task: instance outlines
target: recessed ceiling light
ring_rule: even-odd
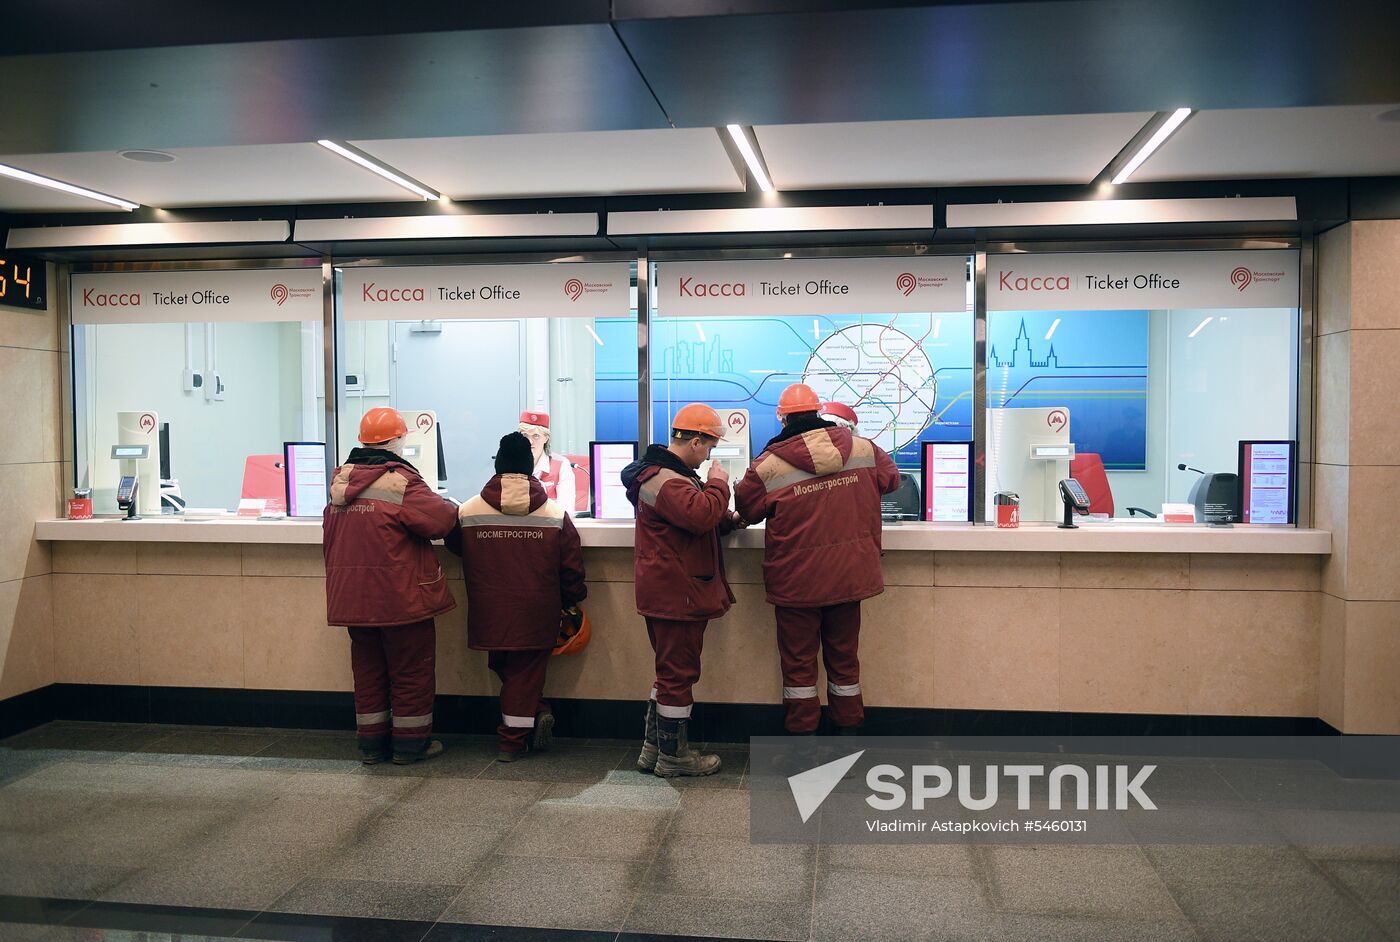
[[[175,155],[160,151],[135,149],[137,150],[127,150],[119,152],[119,156],[130,161],[149,163],[168,163],[176,160]]]
[[[1389,123],[1400,123],[1400,107],[1396,107],[1382,112],[1376,115],[1376,120]]]

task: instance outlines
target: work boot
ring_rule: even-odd
[[[547,750],[552,740],[552,732],[555,722],[554,715],[550,712],[543,711],[537,714],[534,728],[528,739],[530,751],[542,751]]]
[[[433,739],[422,752],[410,753],[394,752],[392,759],[394,765],[408,765],[421,761],[433,758],[443,753],[444,749],[442,742]]]
[[[637,769],[642,772],[647,773],[653,772],[657,763],[659,753],[658,740],[657,705],[654,699],[648,701],[645,719],[644,743],[637,760]]]
[[[386,750],[380,751],[362,751],[361,756],[361,760],[362,764],[368,766],[380,764],[390,760],[392,756],[390,752]]]
[[[704,776],[717,772],[721,766],[721,759],[718,755],[701,753],[690,748],[687,735],[688,720],[658,717],[658,740],[659,754],[654,770],[656,776],[665,778],[681,776]]]

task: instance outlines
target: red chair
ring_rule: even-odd
[[[246,499],[262,499],[267,501],[266,509],[270,511],[285,511],[285,470],[281,453],[270,455],[250,455],[246,457],[240,497]]]
[[[1070,476],[1080,483],[1090,500],[1089,513],[1102,514],[1112,517],[1116,511],[1111,488],[1100,455],[1095,453],[1079,453],[1070,461]],[[1128,507],[1130,517],[1140,515],[1154,518],[1158,515],[1143,508]]]

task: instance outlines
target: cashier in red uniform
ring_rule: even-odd
[[[647,708],[644,740],[637,768],[663,777],[708,775],[720,770],[720,757],[690,749],[688,736],[693,703],[692,687],[700,678],[703,638],[708,622],[725,614],[735,600],[725,576],[720,536],[741,523],[729,508],[730,490],[728,476],[719,461],[713,462],[703,482],[697,473],[723,435],[722,419],[712,407],[699,403],[684,406],[673,419],[669,444],[649,446],[642,458],[628,465],[620,475],[636,512],[634,577],[637,611],[644,616],[655,659],[655,681]]]
[[[334,473],[323,521],[328,624],[349,628],[357,734],[364,763],[375,764],[392,758],[395,764],[407,764],[440,754],[443,744],[431,740],[435,686],[435,617],[455,608],[455,603],[431,543],[457,529],[457,507],[436,494],[402,455],[407,426],[400,413],[390,408],[370,409],[361,420],[358,446]]]
[[[447,539],[448,549],[461,556],[468,603],[468,647],[488,652],[488,664],[501,680],[498,760],[508,762],[548,746],[554,723],[554,714],[542,698],[548,664],[560,632],[561,610],[580,603],[587,595],[579,535],[565,509],[546,497],[544,485],[530,474],[534,463],[528,439],[515,431],[501,438],[495,458],[495,473],[478,495],[463,503],[458,515],[460,525]]]
[[[534,464],[532,474],[543,484],[546,496],[569,511],[576,510],[576,486],[573,465],[567,459],[556,456],[550,451],[549,444],[551,434],[549,413],[525,410],[520,417],[518,429],[530,442]]]
[[[782,391],[777,410],[783,430],[768,442],[735,489],[737,511],[749,523],[766,520],[763,572],[768,601],[775,606],[787,731],[797,734],[813,734],[820,723],[816,659],[821,653],[828,678],[828,717],[838,732],[853,733],[864,719],[858,652],[862,600],[882,593],[880,496],[899,488],[900,475],[890,456],[875,444],[821,417],[819,399],[811,388],[799,382]]]

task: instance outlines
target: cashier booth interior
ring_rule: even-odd
[[[122,478],[134,477],[137,487],[137,501],[135,513],[140,516],[158,516],[161,512],[161,479],[162,455],[159,416],[153,411],[117,412],[117,445],[112,456],[120,462],[119,474]],[[137,452],[129,446],[145,446],[144,458],[133,457]]]
[[[1058,486],[1060,480],[1070,477],[1070,462],[1076,456],[1070,436],[1070,413],[1066,407],[1047,408],[1004,408],[987,410],[987,485],[986,519],[995,520],[994,495],[1000,491],[1011,491],[1020,495],[1020,518],[1025,521],[1055,521],[1060,519],[1061,503]]]

